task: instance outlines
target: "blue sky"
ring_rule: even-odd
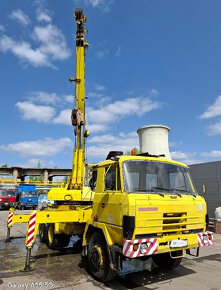
[[[6,163],[10,166],[25,166],[34,167],[40,159],[42,167],[55,167],[68,168],[72,166],[72,151],[74,143],[73,128],[70,123],[70,111],[74,106],[74,84],[68,83],[68,78],[75,76],[75,44],[74,40],[76,28],[73,16],[75,8],[82,7],[88,19],[86,24],[88,31],[87,39],[90,46],[86,54],[86,64],[87,126],[91,133],[87,141],[87,153],[89,162],[102,161],[110,150],[121,150],[126,151],[138,145],[138,137],[136,131],[139,127],[151,124],[163,124],[170,127],[169,141],[173,159],[189,164],[207,161],[221,160],[221,38],[221,20],[220,16],[221,2],[214,0],[209,1],[199,0],[192,1],[162,0],[119,1],[109,0],[71,0],[67,1],[57,0],[51,1],[5,0],[0,3],[0,102],[1,133],[0,142],[0,164]]]

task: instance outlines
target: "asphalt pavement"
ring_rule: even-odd
[[[200,249],[200,255],[198,258],[187,256],[182,261],[181,265],[171,271],[164,271],[160,269],[153,264],[152,259],[142,263],[137,260],[124,263],[124,270],[119,274],[115,280],[105,285],[93,279],[86,270],[81,262],[81,249],[75,237],[72,237],[68,247],[62,251],[55,251],[49,250],[45,244],[40,244],[38,237],[31,253],[31,266],[35,269],[30,272],[20,272],[24,268],[26,253],[25,244],[26,224],[17,224],[12,227],[11,234],[12,239],[10,243],[5,243],[6,233],[6,224],[8,212],[4,210],[0,212],[0,289],[81,289],[85,290],[92,289],[158,289],[183,290],[181,289],[202,290],[216,290],[221,289],[221,235],[214,235],[215,241],[213,246],[204,247]],[[30,211],[23,211],[22,213],[30,213]]]

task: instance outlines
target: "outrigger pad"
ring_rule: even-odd
[[[118,156],[124,155],[123,154],[123,152],[121,151],[110,151],[107,156],[106,159],[106,160],[114,158]]]

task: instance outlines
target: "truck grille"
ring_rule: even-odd
[[[174,233],[181,230],[186,229],[187,221],[187,213],[185,212],[181,212],[183,213],[164,213],[163,216],[163,226],[162,228],[163,232]]]
[[[178,234],[185,234],[201,232],[203,227],[204,223],[203,217],[199,215],[191,215],[191,213],[183,212],[170,212],[168,213],[162,213],[161,217],[158,215],[157,217],[151,216],[150,218],[150,216],[146,218],[147,222],[146,228],[147,230],[146,235],[154,236],[158,236]],[[141,233],[137,233],[139,237]]]

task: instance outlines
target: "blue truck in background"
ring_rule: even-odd
[[[36,185],[34,184],[19,184],[17,191],[17,195],[16,199],[17,207],[18,209],[33,208],[33,209],[37,208],[38,204],[38,193],[36,189]]]

